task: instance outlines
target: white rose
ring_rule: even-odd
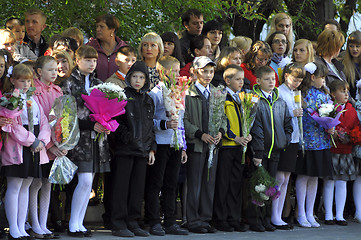
[[[267,194],[261,193],[260,192],[260,197],[264,200],[266,201],[269,200],[269,196],[265,195]]]
[[[266,186],[262,184],[258,184],[260,185],[255,186],[255,190],[257,193],[264,192],[266,190]]]

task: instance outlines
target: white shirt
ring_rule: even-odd
[[[268,100],[269,96],[271,97],[271,104],[273,101],[272,96],[272,92],[270,93],[268,93],[264,91],[261,89],[261,91],[266,99]]]
[[[90,87],[89,73],[86,77],[85,75],[85,89],[88,94],[89,96],[90,94],[90,89],[89,91]]]
[[[210,94],[210,88],[208,83],[207,87],[205,87],[202,85],[197,81],[196,81],[195,85],[200,91],[207,100]],[[206,90],[208,95],[205,95],[205,90]]]

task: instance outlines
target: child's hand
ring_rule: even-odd
[[[167,121],[166,123],[167,129],[170,129],[177,130],[178,126],[178,121],[172,120],[171,121]]]
[[[148,165],[153,165],[155,161],[155,155],[153,150],[152,149],[149,153]]]
[[[293,115],[296,117],[302,117],[303,115],[303,109],[301,108],[297,109],[294,109],[293,111]]]
[[[248,142],[247,143],[251,141],[252,141],[252,136],[250,134],[245,138]]]
[[[96,122],[94,126],[94,131],[98,132],[99,133],[103,133],[110,134],[110,130],[107,129],[100,124],[101,123]]]
[[[201,140],[206,143],[209,144],[213,144],[215,143],[215,139],[210,135],[205,133],[203,134],[202,135]]]
[[[182,150],[181,163],[184,164],[187,162],[188,157],[185,150]]]
[[[216,137],[215,136],[214,144],[217,145],[220,141],[222,138],[222,133],[220,132],[219,131]]]
[[[334,135],[335,133],[335,128],[331,128],[326,130],[329,134]]]
[[[65,156],[68,152],[67,150],[60,150],[58,147],[54,146],[49,149],[47,150],[49,151],[57,157]]]
[[[39,144],[34,150],[35,153],[40,152],[45,146],[43,142],[41,141],[40,140]]]
[[[259,166],[262,162],[262,159],[257,158],[253,158],[253,163],[254,161],[255,166]]]
[[[12,124],[12,119],[10,118],[0,117],[0,127],[7,126],[5,125]]]
[[[240,137],[236,136],[234,140],[234,141],[244,147],[246,146],[248,142],[246,138],[242,137]]]

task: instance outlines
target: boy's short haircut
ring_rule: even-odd
[[[179,60],[174,57],[170,56],[164,56],[160,58],[157,63],[157,69],[162,70],[167,69],[165,70],[170,70],[174,64],[180,64]]]
[[[126,56],[130,56],[128,55],[132,54],[136,57],[137,57],[137,53],[135,49],[136,48],[134,48],[131,46],[122,46],[124,47],[120,47],[117,51],[117,54],[120,53]]]
[[[25,13],[25,18],[30,15],[40,15],[43,19],[45,24],[47,17],[44,12],[39,9],[31,8],[32,9],[28,9]]]
[[[76,50],[75,55],[76,59],[87,58],[98,58],[98,53],[95,48],[87,45],[84,45],[77,49],[77,52]]]
[[[70,27],[66,29],[65,29],[62,34],[62,37],[69,37],[79,41],[80,45],[82,45],[84,41],[84,36],[83,34],[78,28],[74,27]]]
[[[188,24],[190,20],[191,16],[196,16],[194,17],[201,18],[199,17],[203,16],[202,12],[201,12],[197,9],[190,9],[188,10],[184,13],[183,14],[181,17],[182,21],[182,24],[184,27],[186,22]]]
[[[5,23],[5,28],[7,28],[11,30],[16,26],[24,26],[24,24],[22,20],[21,19],[12,17],[13,18],[9,18]]]
[[[244,72],[244,70],[239,65],[233,64],[231,64],[227,66],[224,71],[223,75],[224,81],[226,78],[230,79],[234,77],[238,72]]]
[[[329,83],[328,88],[329,86],[330,92],[330,93],[334,93],[338,90],[340,89],[347,90],[349,89],[349,85],[347,81],[342,81],[338,79],[335,80]]]
[[[258,77],[259,79],[263,77],[264,74],[273,73],[275,74],[274,70],[269,66],[267,64],[266,66],[262,66],[256,69],[255,74],[257,79]]]

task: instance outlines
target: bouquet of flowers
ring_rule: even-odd
[[[308,108],[308,111],[312,119],[313,119],[318,123],[324,128],[326,129],[330,129],[336,126],[340,123],[339,119],[342,113],[343,112],[347,110],[344,110],[344,106],[340,104],[335,104],[332,102],[328,102],[330,103],[325,103],[321,104],[318,108],[318,105],[316,109]],[[336,149],[337,147],[334,140],[332,135],[330,135],[332,143]]]
[[[224,108],[227,92],[224,87],[220,85],[216,88],[210,88],[211,91],[209,97],[209,124],[208,122],[209,134],[213,137],[215,137],[218,133],[222,122],[225,116]],[[210,144],[209,147],[208,169],[208,172],[211,167],[212,167],[216,146],[215,144]]]
[[[257,169],[252,173],[252,177],[250,179],[250,191],[252,199],[252,203],[256,205],[261,207],[265,206],[265,203],[267,203],[278,198],[280,195],[279,186],[277,186],[275,179],[269,175],[269,174],[264,168],[261,164],[257,167]]]
[[[303,134],[303,129],[302,116],[298,116],[300,117],[297,117],[298,121],[299,132],[300,136],[300,142],[303,155],[305,154],[305,146]],[[301,92],[300,90],[296,90],[295,92],[294,90],[294,100],[297,108],[302,108],[301,96]]]
[[[348,130],[349,139],[350,137],[350,142],[354,144],[352,145],[361,145],[361,133],[360,128],[361,127],[357,126],[356,127],[352,129],[349,132]]]
[[[186,77],[169,77],[165,76],[163,79],[162,89],[163,95],[164,104],[166,111],[167,116],[169,120],[179,121],[180,117],[180,112],[185,110],[185,99],[186,91],[191,80]],[[183,137],[179,132],[178,134],[179,128],[173,131],[173,134],[171,146],[178,150],[184,145]]]
[[[61,150],[72,150],[78,143],[80,137],[77,114],[77,109],[76,102],[74,97],[68,95],[64,95],[56,99],[52,108],[49,115],[49,119],[53,119],[50,123],[52,131],[51,135],[53,143]],[[65,156],[58,157],[54,160],[49,176],[49,182],[56,184],[66,184],[70,182],[73,178],[76,171],[78,167],[70,160]]]
[[[99,123],[104,127],[109,130],[113,132],[117,129],[119,125],[116,120],[114,120],[111,118],[121,115],[125,113],[125,107],[127,103],[127,98],[125,94],[123,89],[119,86],[115,84],[111,83],[103,83],[90,88],[90,95],[82,95],[83,100],[85,101],[85,106],[94,114],[90,114],[90,119]],[[100,137],[104,136],[103,132]]]
[[[250,133],[252,127],[256,116],[257,104],[259,100],[259,96],[255,94],[251,93],[240,92],[239,94],[241,109],[241,116],[240,116],[242,127],[242,133],[243,137],[247,137]],[[244,148],[243,146],[242,164],[246,163],[245,162],[245,154],[247,149],[246,145]]]

